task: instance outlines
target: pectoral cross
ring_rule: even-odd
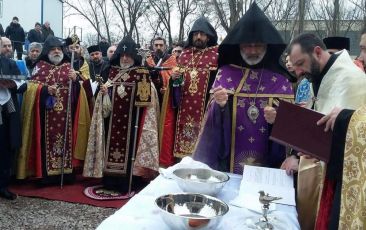
[[[125,45],[122,47],[124,50],[125,53],[127,47]]]

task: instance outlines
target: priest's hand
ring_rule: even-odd
[[[228,94],[225,88],[218,86],[218,87],[213,89],[213,96],[216,103],[222,108],[225,106],[228,100]]]
[[[56,94],[57,87],[54,85],[52,86],[48,86],[48,94],[52,96]]]
[[[166,87],[162,87],[160,90],[160,93],[163,94],[166,92],[167,88]]]
[[[306,108],[307,104],[307,102],[300,102],[296,104],[301,107]]]
[[[106,95],[108,93],[108,89],[106,85],[104,84],[100,86],[100,93],[101,91],[103,95]]]
[[[171,75],[172,80],[175,80],[181,77],[183,75],[178,71],[173,69],[173,71]]]
[[[264,117],[267,122],[267,123],[272,124],[275,122],[276,114],[277,113],[275,109],[275,108],[268,106],[267,105],[264,109]]]
[[[282,164],[280,168],[286,170],[287,175],[294,175],[292,174],[298,171],[299,161],[296,156],[292,155],[288,157],[287,157],[283,163]]]
[[[325,124],[325,128],[324,131],[326,132],[330,130],[334,131],[333,130],[335,122],[336,119],[339,114],[342,110],[341,108],[335,107],[329,114],[323,117],[318,121],[317,120],[317,125],[320,126],[324,124]]]
[[[69,79],[73,80],[71,81],[76,81],[77,77],[77,72],[75,70],[71,69],[70,70],[68,75]]]

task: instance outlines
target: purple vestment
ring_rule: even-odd
[[[266,105],[272,105],[273,99],[293,100],[294,97],[291,84],[284,76],[265,69],[248,69],[232,65],[227,65],[220,68],[214,83],[213,88],[220,86],[227,89],[229,93],[229,101],[224,108],[220,108],[214,101],[211,102],[206,113],[204,126],[194,155],[194,159],[204,162],[216,169],[242,174],[244,164],[270,167],[279,167],[286,156],[284,147],[269,141],[269,137],[271,126],[265,121],[264,117],[263,110]],[[249,107],[255,104],[259,111],[259,115],[254,122],[250,119],[247,113]]]

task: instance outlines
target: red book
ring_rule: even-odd
[[[291,147],[295,150],[321,160],[328,163],[330,157],[332,140],[332,131],[324,132],[325,125],[319,126],[316,124],[318,120],[322,118],[324,115],[315,111],[298,106],[285,101],[280,101],[280,104],[278,108],[275,122],[273,125],[270,139],[280,144]]]

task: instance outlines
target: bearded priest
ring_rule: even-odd
[[[65,173],[65,182],[73,182],[76,168],[81,168],[85,155],[86,149],[87,133],[79,131],[89,129],[90,121],[89,109],[85,92],[79,81],[77,74],[70,64],[70,61],[63,51],[62,44],[56,37],[50,36],[45,42],[42,52],[38,59],[24,96],[22,108],[22,145],[18,160],[17,178],[22,179],[29,177],[38,178],[44,183],[51,183],[60,182],[60,174]]]

